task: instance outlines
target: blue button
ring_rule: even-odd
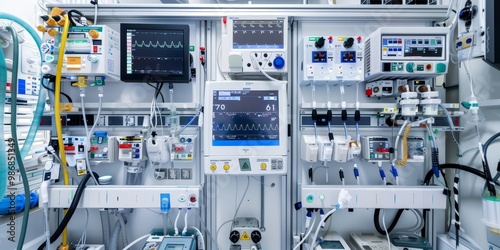
[[[398,51],[402,51],[402,48],[398,48]]]
[[[467,44],[470,44],[472,42],[472,38],[468,38],[466,41]]]
[[[276,69],[282,69],[285,65],[285,60],[281,57],[279,56],[274,59],[273,64]]]
[[[462,41],[458,41],[460,42],[457,42],[456,46],[459,47],[461,47],[463,45]]]

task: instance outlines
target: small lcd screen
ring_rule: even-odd
[[[320,246],[324,249],[345,249],[340,241],[325,241],[320,244]]]
[[[233,20],[233,49],[284,49],[284,20]]]
[[[167,245],[165,249],[166,250],[182,250],[184,249],[184,245],[180,244],[177,244],[173,245]]]
[[[279,146],[279,111],[278,90],[213,90],[212,137],[212,146]]]
[[[325,51],[313,51],[312,54],[312,62],[315,63],[326,63],[327,61],[327,52]]]

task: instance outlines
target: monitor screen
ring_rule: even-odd
[[[185,83],[189,82],[189,67],[190,63],[189,48],[189,25],[147,24],[125,24],[121,23],[121,81],[144,82],[152,81],[154,82],[177,83]]]
[[[284,28],[284,20],[233,20],[233,49],[283,49],[285,37]]]
[[[320,244],[321,248],[326,250],[335,249],[345,249],[341,242],[337,240],[327,240],[321,243]]]
[[[280,124],[279,109],[278,90],[213,90],[212,115],[212,146],[280,146]]]

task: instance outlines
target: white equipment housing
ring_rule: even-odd
[[[219,60],[222,73],[227,75],[232,79],[246,79],[246,75],[259,76],[263,77],[262,70],[273,77],[281,78],[287,74],[288,26],[288,19],[285,17],[228,17],[222,21],[221,54]]]
[[[110,77],[114,79],[119,79],[120,73],[120,40],[118,32],[106,26],[100,25],[96,26],[78,26],[70,27],[66,47],[63,64],[62,75],[66,77],[75,77],[74,82],[77,76],[96,77]],[[49,74],[55,75],[57,62],[60,36],[52,37],[45,32],[43,39],[42,51],[44,54],[44,62],[42,66],[42,73]],[[100,85],[99,80],[96,80],[96,85]],[[62,32],[61,28],[53,27],[58,29]]]
[[[449,29],[441,27],[382,27],[370,35],[365,41],[365,81],[371,81],[393,79],[404,79],[431,78],[446,74],[448,70],[449,54],[448,42],[449,36]]]
[[[323,36],[309,36],[303,38],[304,59],[302,84],[332,84],[337,82],[350,83],[356,83],[364,80],[364,42],[362,36],[339,36],[325,35]]]
[[[240,81],[227,81],[223,82],[207,82],[206,87],[204,119],[207,125],[203,127],[205,136],[204,145],[204,164],[205,174],[257,175],[264,175],[273,174],[284,175],[288,172],[287,155],[287,146],[288,142],[287,129],[287,111],[286,82]]]

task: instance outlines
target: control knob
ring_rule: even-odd
[[[230,237],[229,238],[232,243],[237,243],[239,241],[240,237],[240,235],[238,231],[233,231],[230,233]]]
[[[343,44],[344,48],[346,48],[347,49],[352,47],[354,43],[354,38],[351,37],[349,38],[346,40],[345,40]]]
[[[255,230],[255,232],[254,230],[251,234],[251,238],[254,243],[259,243],[261,241],[262,237],[260,231]]]
[[[323,47],[325,43],[325,39],[324,37],[320,37],[315,43],[315,47],[318,48],[318,49]]]

